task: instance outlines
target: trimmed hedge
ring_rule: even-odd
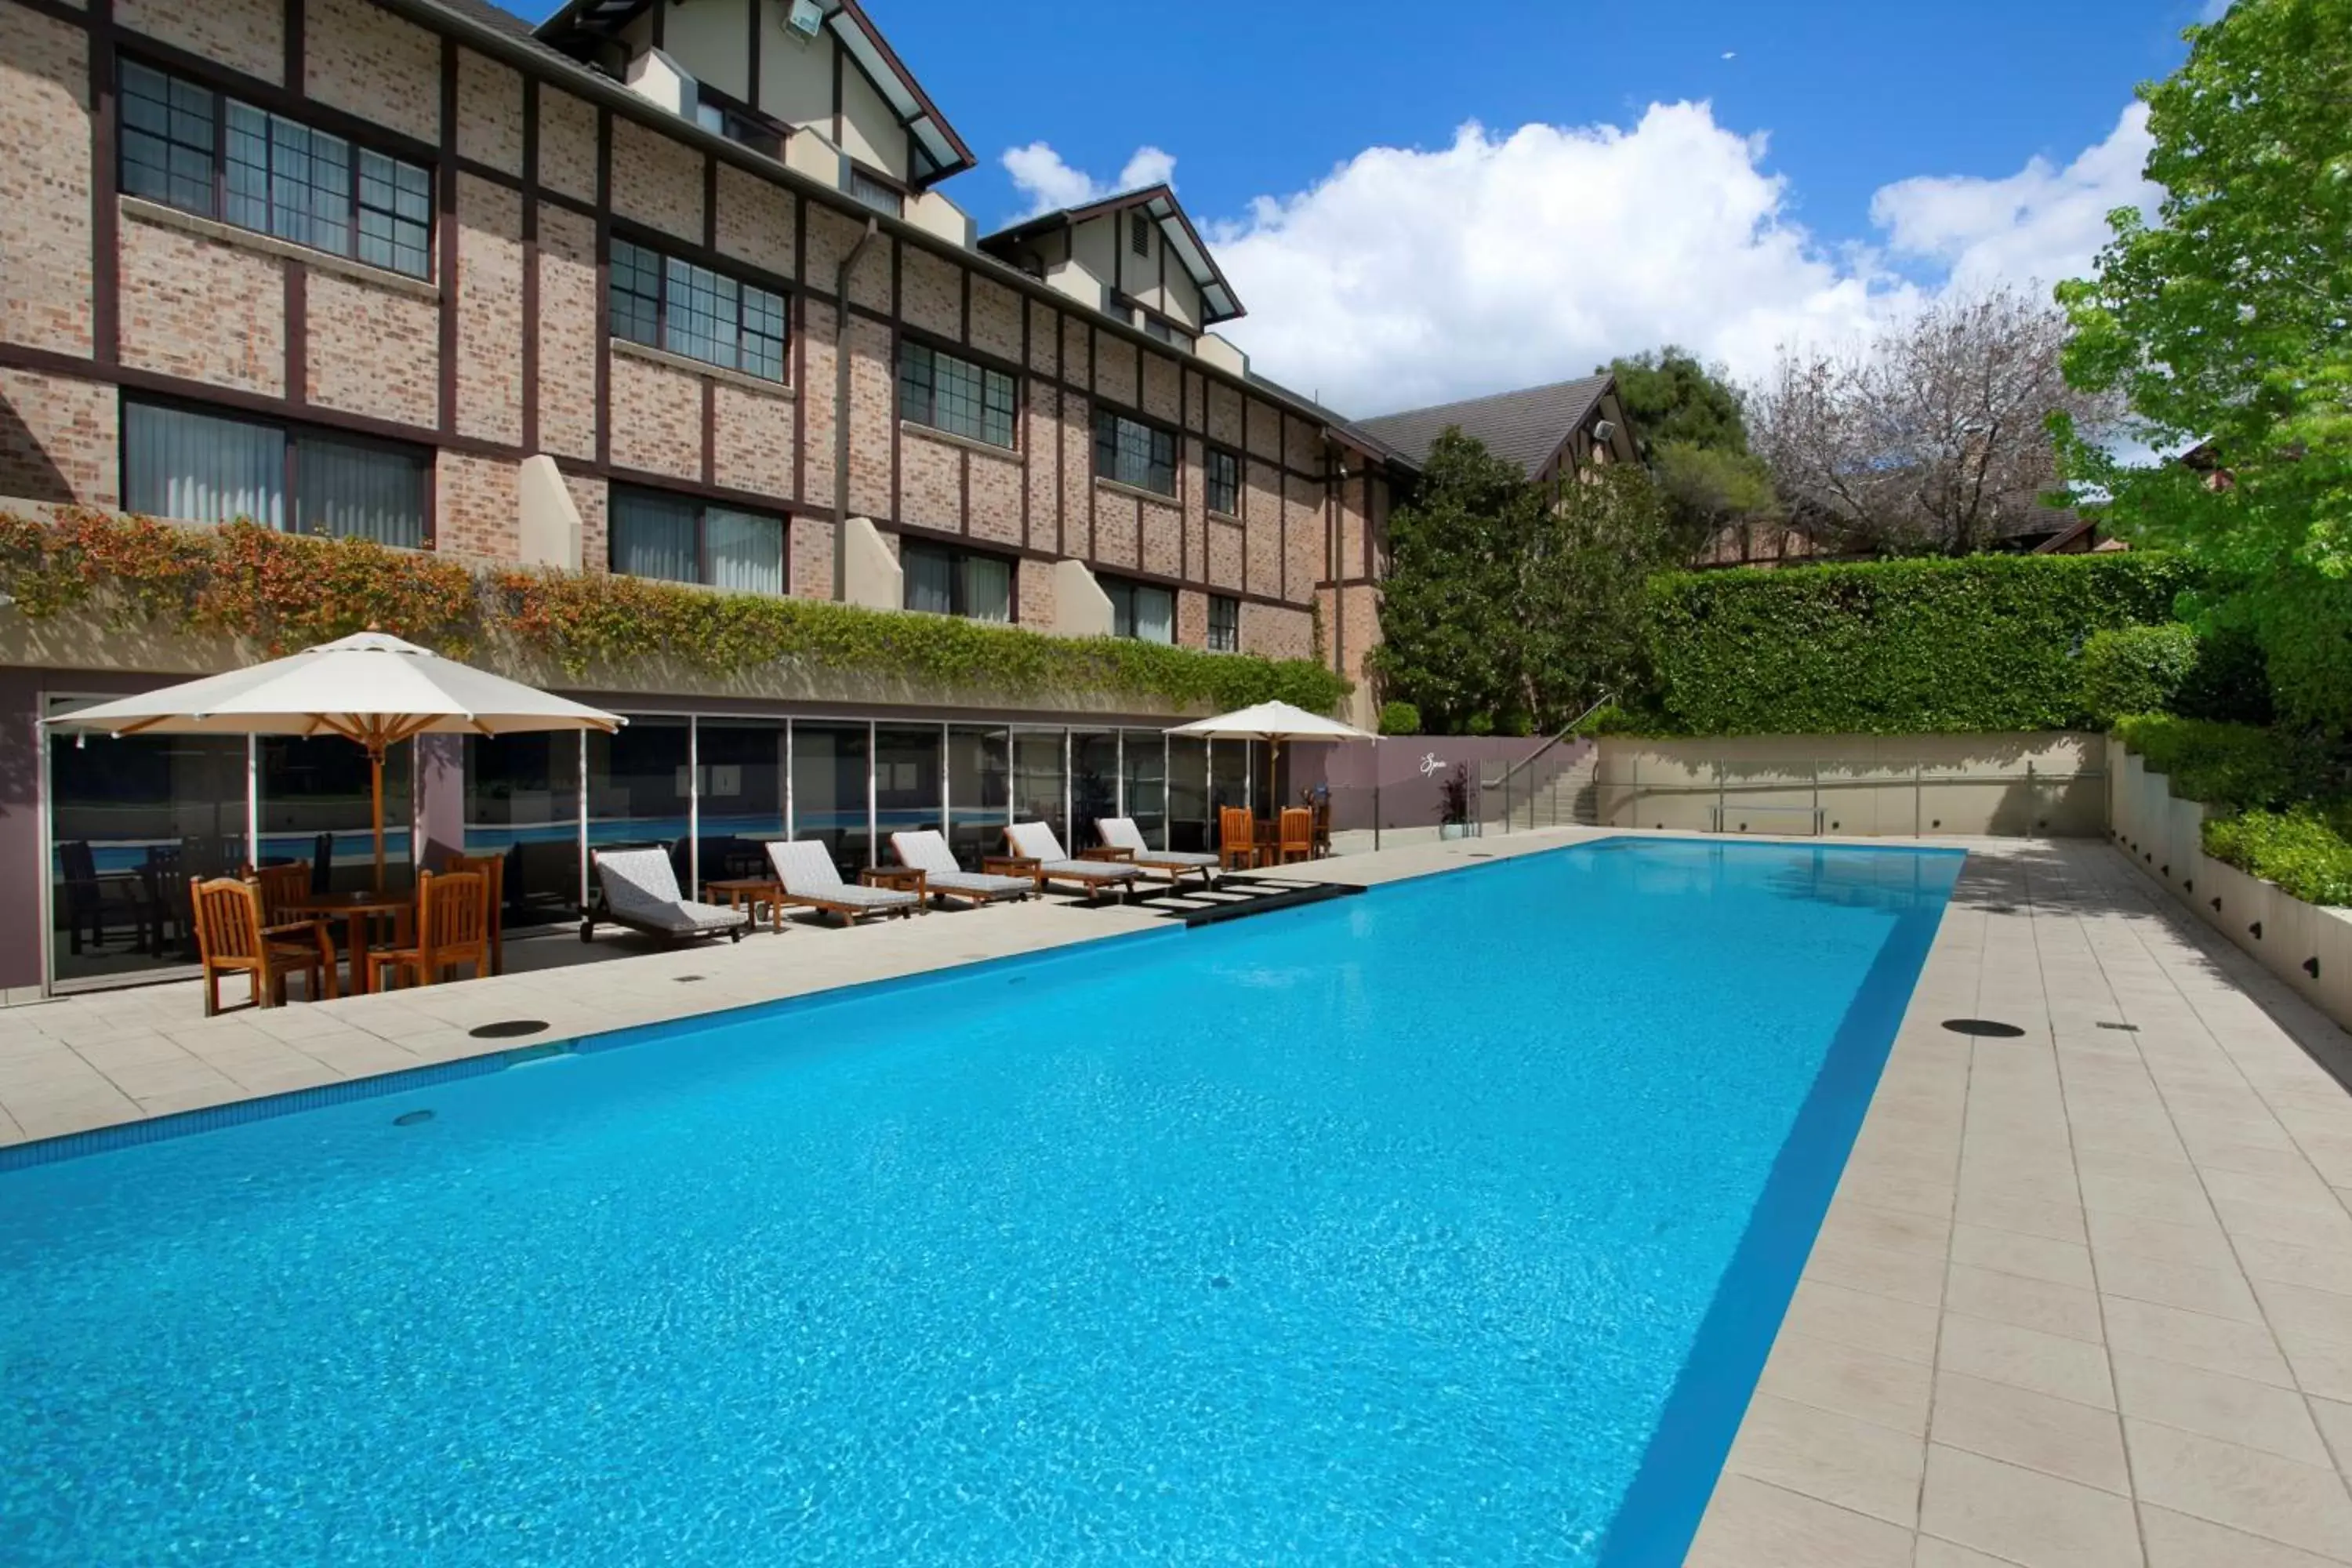
[[[2096,632],[2085,643],[2082,657],[2083,699],[2095,723],[2108,725],[2123,716],[2175,711],[2179,697],[2195,671],[2200,653],[2198,635],[2186,625],[2173,624],[2137,626]]]
[[[2081,649],[2095,632],[2170,619],[2175,600],[2197,577],[2189,563],[2152,552],[2075,556],[1991,556],[1664,574],[1651,581],[1644,640],[1655,683],[1649,700],[1668,731],[1702,735],[2049,731],[2082,727],[2091,718],[2084,696]]]
[[[1422,715],[1416,704],[1402,700],[1389,700],[1382,705],[1379,718],[1379,731],[1384,735],[1414,735],[1422,733]]]
[[[462,563],[358,540],[286,534],[245,522],[210,529],[68,509],[52,521],[0,512],[0,589],[30,619],[77,610],[96,613],[106,625],[236,637],[275,655],[374,626],[461,658],[492,634],[509,636],[578,677],[593,667],[663,657],[721,676],[780,663],[880,674],[1020,695],[1099,691],[1230,710],[1275,700],[1328,713],[1353,687],[1315,661],[1214,653],[1112,637],[1065,637],[949,616],[887,611],[773,595],[721,593],[604,573],[510,569],[478,577]]]
[[[2173,795],[2208,807],[2201,836],[2206,853],[2310,903],[2352,904],[2352,798],[2328,796],[2335,782],[2326,751],[2309,740],[2263,728],[2143,714],[2118,721],[2113,731],[2151,771],[2163,773]]]

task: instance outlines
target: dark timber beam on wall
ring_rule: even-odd
[[[119,357],[120,269],[118,236],[116,71],[112,0],[90,0],[88,19],[75,18],[88,27],[89,100],[91,116],[91,331],[93,358],[100,364],[113,364]]]
[[[443,434],[453,433],[457,427],[459,307],[457,137],[458,98],[458,44],[452,35],[442,37],[438,156],[439,218],[437,279],[442,295],[439,329],[438,425]]]
[[[716,443],[717,383],[713,377],[700,376],[700,478],[705,486],[716,483]],[[719,161],[706,155],[703,161],[703,244],[708,251],[718,252]]]
[[[308,331],[307,265],[290,258],[282,263],[284,363],[282,386],[287,402],[297,409],[307,404]],[[284,0],[282,82],[289,93],[301,93],[306,80],[307,38],[305,0]]]
[[[596,295],[593,323],[594,341],[595,459],[600,466],[610,463],[611,358],[607,313],[609,310],[612,176],[612,111],[601,106],[597,114],[595,184],[596,190]]]
[[[537,78],[524,76],[522,87],[522,156],[524,188],[520,197],[523,269],[521,283],[522,315],[520,434],[523,449],[535,453],[539,445],[540,274],[539,202],[537,192],[540,175],[539,96]]]

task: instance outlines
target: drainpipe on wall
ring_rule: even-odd
[[[849,336],[849,279],[852,271],[878,231],[878,220],[869,216],[860,237],[841,261],[836,275],[835,307],[836,383],[835,399],[835,535],[833,554],[833,600],[837,603],[845,601],[845,534],[848,517],[849,481],[851,360]]]

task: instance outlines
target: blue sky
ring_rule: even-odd
[[[2125,116],[2135,84],[2174,68],[2200,0],[1979,0],[1969,7],[1679,0],[1628,4],[1257,5],[1134,8],[1046,0],[988,10],[939,0],[869,0],[866,6],[982,162],[946,187],[984,226],[1165,166],[1213,239],[1252,315],[1233,332],[1274,374],[1339,395],[1357,410],[1589,369],[1589,359],[1674,335],[1748,374],[1782,341],[1864,330],[1875,315],[1947,286],[2045,285],[2087,262],[2105,207],[2147,197],[2135,180],[2145,137]],[[1003,154],[1033,148],[1017,182]]]

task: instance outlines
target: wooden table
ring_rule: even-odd
[[[864,886],[892,889],[914,893],[916,900],[914,913],[928,914],[928,894],[927,873],[919,868],[902,867],[872,867],[860,871],[859,881]]]
[[[748,903],[754,923],[758,921],[759,907],[763,901],[769,907],[772,930],[782,932],[783,921],[781,885],[772,879],[755,878],[717,879],[705,884],[705,901],[715,904],[724,901],[730,910],[740,910]]]
[[[351,980],[345,994],[360,994],[367,993],[368,922],[383,918],[392,921],[394,944],[403,943],[414,906],[414,894],[363,892],[318,894],[286,904],[287,911],[299,915],[325,919],[344,918],[347,928],[347,950]]]

